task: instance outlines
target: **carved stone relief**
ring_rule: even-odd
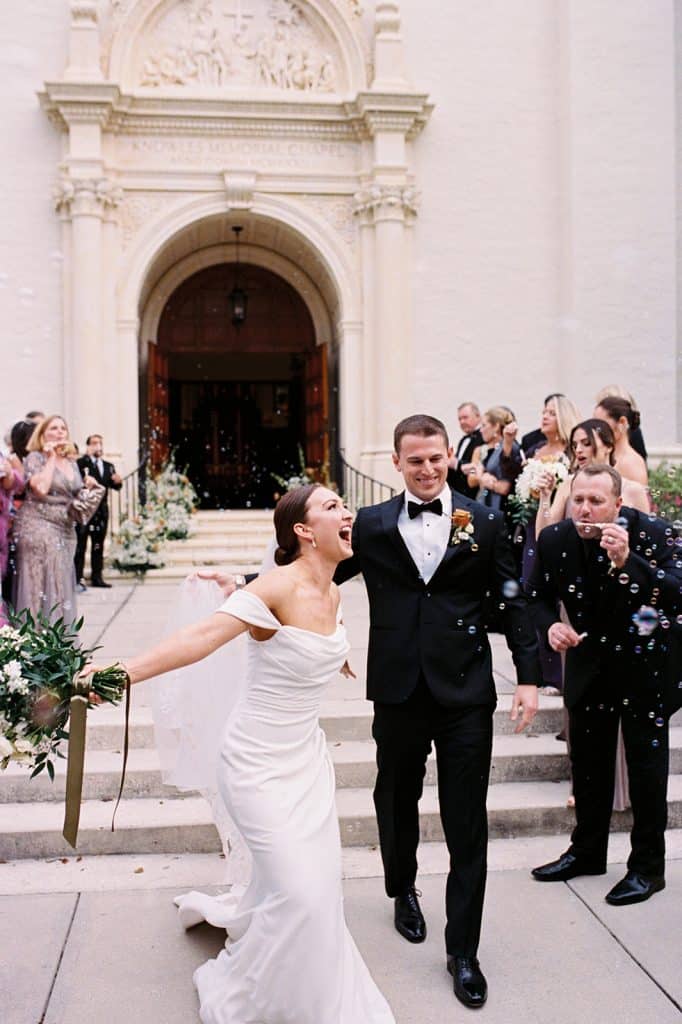
[[[123,250],[127,249],[140,228],[154,218],[158,213],[177,201],[177,195],[158,192],[135,192],[126,194],[119,208],[119,220],[121,231],[121,245]],[[182,201],[186,201],[189,197],[186,192],[182,197]]]
[[[348,246],[353,247],[357,237],[355,223],[353,219],[353,197],[349,196],[319,195],[306,194],[303,198],[307,207],[313,210],[330,224]]]
[[[342,86],[338,48],[330,32],[321,24],[313,23],[296,0],[181,0],[151,27],[139,47],[138,83],[148,88],[191,87],[218,89],[226,87],[257,88],[298,92],[333,92]]]

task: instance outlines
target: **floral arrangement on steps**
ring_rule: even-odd
[[[172,454],[156,476],[147,482],[146,502],[138,516],[122,519],[109,555],[112,566],[122,572],[143,573],[151,569],[164,567],[162,546],[165,541],[186,539],[190,535],[191,516],[198,503],[197,493],[186,475],[178,470]]]
[[[287,477],[273,473],[269,474],[282,489],[274,494],[275,500],[278,500],[281,494],[301,486],[313,483],[320,483],[326,486],[330,486],[330,477],[328,461],[319,467],[306,465],[305,455],[302,447],[299,443],[298,452],[299,469],[297,473],[293,473]]]
[[[165,540],[178,540],[187,538],[190,531],[190,518],[199,501],[196,491],[186,475],[180,472],[175,465],[173,452],[156,477],[147,483],[146,508],[158,510],[158,518],[164,521]]]

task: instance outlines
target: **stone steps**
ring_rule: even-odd
[[[78,851],[82,855],[125,853],[219,853],[220,845],[208,805],[197,796],[173,800],[143,798],[122,800],[116,820],[116,830],[111,832],[112,801],[87,800],[82,804]],[[568,782],[507,782],[491,785],[488,801],[490,838],[509,838],[570,833],[574,820],[573,812],[566,807]],[[0,805],[0,860],[70,856],[74,852],[62,838],[63,804],[53,801],[42,803],[7,803]],[[337,804],[342,844],[346,847],[377,845],[378,838],[371,791],[365,788],[337,790]],[[421,835],[424,842],[442,842],[436,787],[426,786],[420,806]],[[682,828],[682,775],[673,775],[669,785],[669,828]],[[632,826],[629,811],[612,815],[612,831],[626,831]]]
[[[371,739],[371,704],[362,699],[337,700],[327,700],[322,703],[320,722],[329,743],[341,741],[363,741]],[[123,739],[123,708],[107,706],[99,708],[88,716],[88,750],[120,750]],[[132,706],[130,720],[130,748],[154,747],[154,735],[151,708],[145,705]],[[533,728],[533,736],[544,733],[556,733],[561,729],[563,718],[560,702],[557,698],[553,707],[540,707]],[[496,736],[513,734],[514,725],[508,717],[512,698],[504,693],[499,699],[498,706],[494,714],[494,729]],[[529,742],[531,737],[525,734],[520,738]],[[554,740],[557,747],[561,750],[560,744]]]
[[[494,738],[490,783],[536,781],[561,781],[568,778],[568,762],[565,745],[557,743],[553,732],[532,737],[502,735]],[[337,789],[373,788],[375,779],[375,747],[372,741],[338,740],[330,744],[329,750],[335,769]],[[3,774],[2,794],[4,803],[64,801],[66,761],[60,759],[55,763],[56,775],[53,784],[45,773],[31,781],[27,769],[18,764],[11,764]],[[184,793],[162,783],[158,753],[152,746],[130,750],[124,792],[127,799],[142,797],[165,799],[184,798]],[[111,800],[117,796],[123,758],[118,750],[89,750],[86,756],[83,798],[87,800]],[[682,773],[682,728],[671,730],[671,773]],[[436,781],[436,762],[433,754],[427,764],[426,784],[433,785]]]
[[[195,512],[191,519],[191,534],[186,540],[168,541],[163,545],[162,556],[165,564],[163,568],[149,570],[145,575],[145,582],[164,582],[179,580],[199,567],[219,567],[243,574],[257,572],[273,535],[273,514],[271,510],[208,510]],[[123,573],[113,569],[108,570],[108,577],[113,580],[129,577],[130,573]]]

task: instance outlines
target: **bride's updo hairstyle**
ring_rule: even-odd
[[[295,524],[305,522],[308,502],[313,491],[321,486],[318,482],[298,487],[287,492],[281,497],[275,508],[274,515],[274,524],[278,546],[274,556],[276,564],[280,566],[287,565],[293,562],[300,554],[300,541],[294,530]]]

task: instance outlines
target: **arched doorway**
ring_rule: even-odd
[[[275,477],[299,473],[301,452],[306,464],[321,469],[328,462],[329,394],[327,375],[327,345],[316,345],[315,329],[308,307],[295,288],[275,272],[259,265],[240,264],[239,283],[249,296],[246,321],[238,327],[232,323],[229,295],[236,282],[235,263],[223,263],[203,268],[183,281],[167,299],[159,321],[156,343],[150,344],[147,367],[147,419],[150,426],[150,459],[157,466],[172,448],[178,465],[186,466],[205,508],[269,507],[281,488]]]

